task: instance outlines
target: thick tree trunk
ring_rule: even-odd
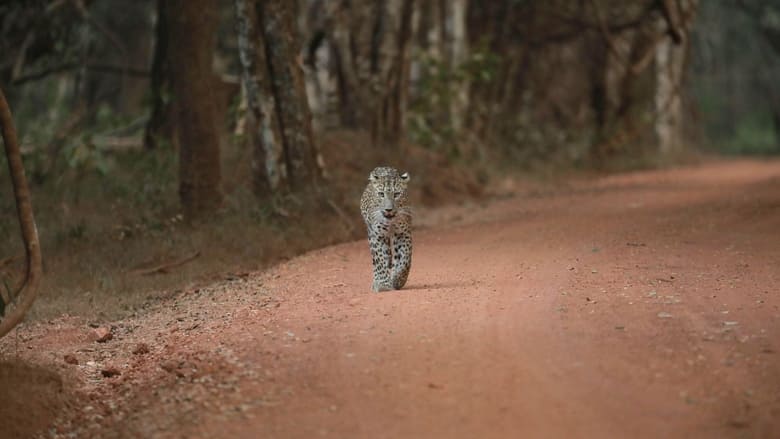
[[[267,69],[270,77],[282,136],[289,180],[292,187],[297,188],[313,184],[323,175],[324,163],[315,143],[311,122],[311,114],[308,104],[300,54],[300,45],[295,21],[296,15],[294,9],[296,3],[285,0],[262,0],[257,3],[258,20],[262,27],[262,37],[265,47]]]
[[[252,167],[253,171],[255,191],[256,195],[264,195],[271,191],[276,191],[288,185],[288,176],[284,154],[284,146],[282,141],[278,118],[274,110],[273,93],[268,71],[265,51],[264,40],[258,30],[257,17],[254,1],[250,2],[252,7],[248,7],[247,0],[235,0],[234,4],[238,26],[238,41],[239,57],[242,67],[242,79],[249,117],[247,134],[253,153]]]
[[[4,298],[2,302],[4,315],[0,321],[0,337],[4,336],[20,323],[36,298],[42,273],[42,260],[38,235],[33,214],[29,189],[25,175],[15,128],[10,110],[4,94],[0,89],[0,130],[3,140],[16,202],[18,216],[21,228],[22,236],[25,246],[27,268],[25,281],[21,290],[13,297]],[[13,303],[13,308],[8,310]]]
[[[166,8],[168,7],[167,0],[157,0],[157,13],[155,29],[155,43],[150,76],[150,89],[152,100],[152,110],[145,129],[144,138],[144,146],[148,149],[153,149],[159,147],[161,143],[169,142],[178,150],[175,128],[175,115],[170,96],[170,69],[168,65],[169,49],[167,17]]]
[[[216,39],[217,12],[215,3],[210,0],[168,0],[167,11],[169,31],[169,61],[180,148],[180,178],[179,193],[185,213],[192,218],[215,210],[221,203],[219,142],[213,113],[214,103],[213,87],[215,79],[212,70],[212,60]]]

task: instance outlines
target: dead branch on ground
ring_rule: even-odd
[[[179,267],[196,259],[200,256],[200,251],[196,251],[195,253],[180,260],[176,261],[167,262],[157,266],[149,268],[141,269],[137,269],[132,271],[133,274],[142,275],[163,274],[167,274],[173,268]]]

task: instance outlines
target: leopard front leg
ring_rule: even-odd
[[[393,289],[390,276],[391,274],[391,257],[390,236],[387,234],[380,234],[369,229],[369,243],[372,256],[373,270],[373,279],[372,290],[375,292],[388,291]]]
[[[392,284],[394,289],[400,289],[405,285],[410,271],[412,255],[412,240],[410,231],[399,231],[394,234],[393,239],[393,253],[392,276]]]

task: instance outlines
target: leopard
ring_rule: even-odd
[[[400,290],[406,283],[410,272],[412,257],[412,210],[408,203],[407,187],[410,177],[409,172],[401,172],[392,167],[380,166],[370,172],[367,185],[361,197],[361,212],[367,228],[369,245],[373,267],[373,276],[372,291],[377,292]]]

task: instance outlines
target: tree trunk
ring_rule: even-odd
[[[242,68],[242,79],[249,117],[247,135],[253,154],[252,166],[254,179],[255,193],[260,196],[288,186],[288,177],[278,117],[274,110],[273,93],[267,67],[264,40],[258,30],[256,9],[248,7],[247,0],[235,0],[234,4],[238,26],[238,41],[239,57]]]
[[[697,0],[679,0],[675,3],[670,1],[665,2],[665,7],[679,6],[679,10],[665,14],[667,18],[658,22],[659,31],[679,36],[679,40],[671,37],[663,39],[656,47],[655,58],[656,86],[655,91],[655,130],[659,152],[663,155],[672,155],[680,152],[682,148],[682,112],[683,108],[681,90],[690,43],[688,38],[688,34],[696,12]]]
[[[323,175],[324,163],[315,143],[311,123],[311,114],[308,104],[300,54],[300,46],[295,19],[295,2],[284,0],[260,0],[257,4],[258,21],[262,26],[262,38],[264,42],[268,75],[271,79],[273,94],[280,125],[289,181],[294,189],[314,184]]]
[[[174,148],[178,150],[175,128],[175,115],[170,96],[170,69],[168,65],[169,49],[167,15],[166,10],[167,6],[167,0],[157,0],[157,13],[155,29],[155,44],[150,75],[150,89],[152,100],[152,110],[145,129],[144,138],[144,146],[148,149],[155,149],[165,142],[173,144]]]
[[[682,105],[679,88],[682,77],[682,68],[685,61],[686,47],[679,45],[675,45],[671,39],[667,38],[658,45],[655,56],[656,80],[655,111],[656,109],[655,128],[659,151],[664,155],[675,153],[681,148],[681,138],[680,134]]]
[[[36,298],[42,273],[42,261],[39,240],[33,214],[29,189],[25,175],[15,127],[13,122],[12,115],[4,94],[0,89],[0,129],[4,143],[17,209],[25,250],[27,267],[25,281],[21,290],[7,301],[2,299],[3,315],[0,324],[0,337],[4,336],[20,323]],[[15,301],[16,305],[9,311],[10,301]]]
[[[443,57],[445,51],[443,47],[444,39],[444,0],[432,0],[419,2],[420,14],[420,44],[429,58],[434,61],[440,61]]]
[[[331,68],[333,61],[333,51],[330,43],[326,36],[326,0],[307,0],[300,3],[305,8],[299,15],[298,25],[304,57],[304,77],[309,105],[312,115],[312,125],[315,133],[322,131],[324,127],[331,127],[335,125],[336,107],[331,104],[337,94],[336,79]]]
[[[214,102],[213,88],[215,80],[212,70],[212,60],[216,39],[217,12],[215,3],[210,0],[169,0],[167,6],[167,22],[169,29],[169,62],[178,132],[180,164],[180,176],[179,193],[185,213],[190,217],[199,216],[214,210],[221,204],[222,198],[220,188],[220,158],[218,138],[213,112]]]
[[[590,107],[593,113],[593,136],[591,140],[589,153],[591,162],[597,166],[603,163],[608,153],[604,150],[609,112],[608,108],[609,102],[606,75],[609,57],[604,43],[600,37],[587,38],[584,46],[590,54],[591,62],[588,66],[588,82],[590,86]]]
[[[450,45],[450,53],[449,66],[452,72],[460,68],[466,60],[468,55],[467,36],[467,0],[453,0],[450,7],[451,15],[452,29]],[[469,84],[466,81],[458,86],[455,95],[451,100],[449,109],[451,125],[455,133],[461,133],[463,126],[464,113],[468,105],[468,90]]]
[[[392,69],[388,89],[385,95],[384,132],[382,136],[383,140],[392,145],[397,145],[402,138],[406,130],[406,117],[409,88],[410,64],[410,43],[414,30],[413,16],[414,10],[414,0],[404,0],[401,11],[400,24],[397,39],[397,52],[396,59],[392,61],[394,65]]]
[[[360,93],[360,84],[357,77],[355,60],[353,56],[353,43],[351,34],[352,18],[351,12],[343,2],[330,0],[326,5],[326,13],[328,17],[327,34],[332,47],[339,102],[338,108],[341,124],[348,128],[357,128],[363,125],[364,116],[361,110],[362,105]]]

